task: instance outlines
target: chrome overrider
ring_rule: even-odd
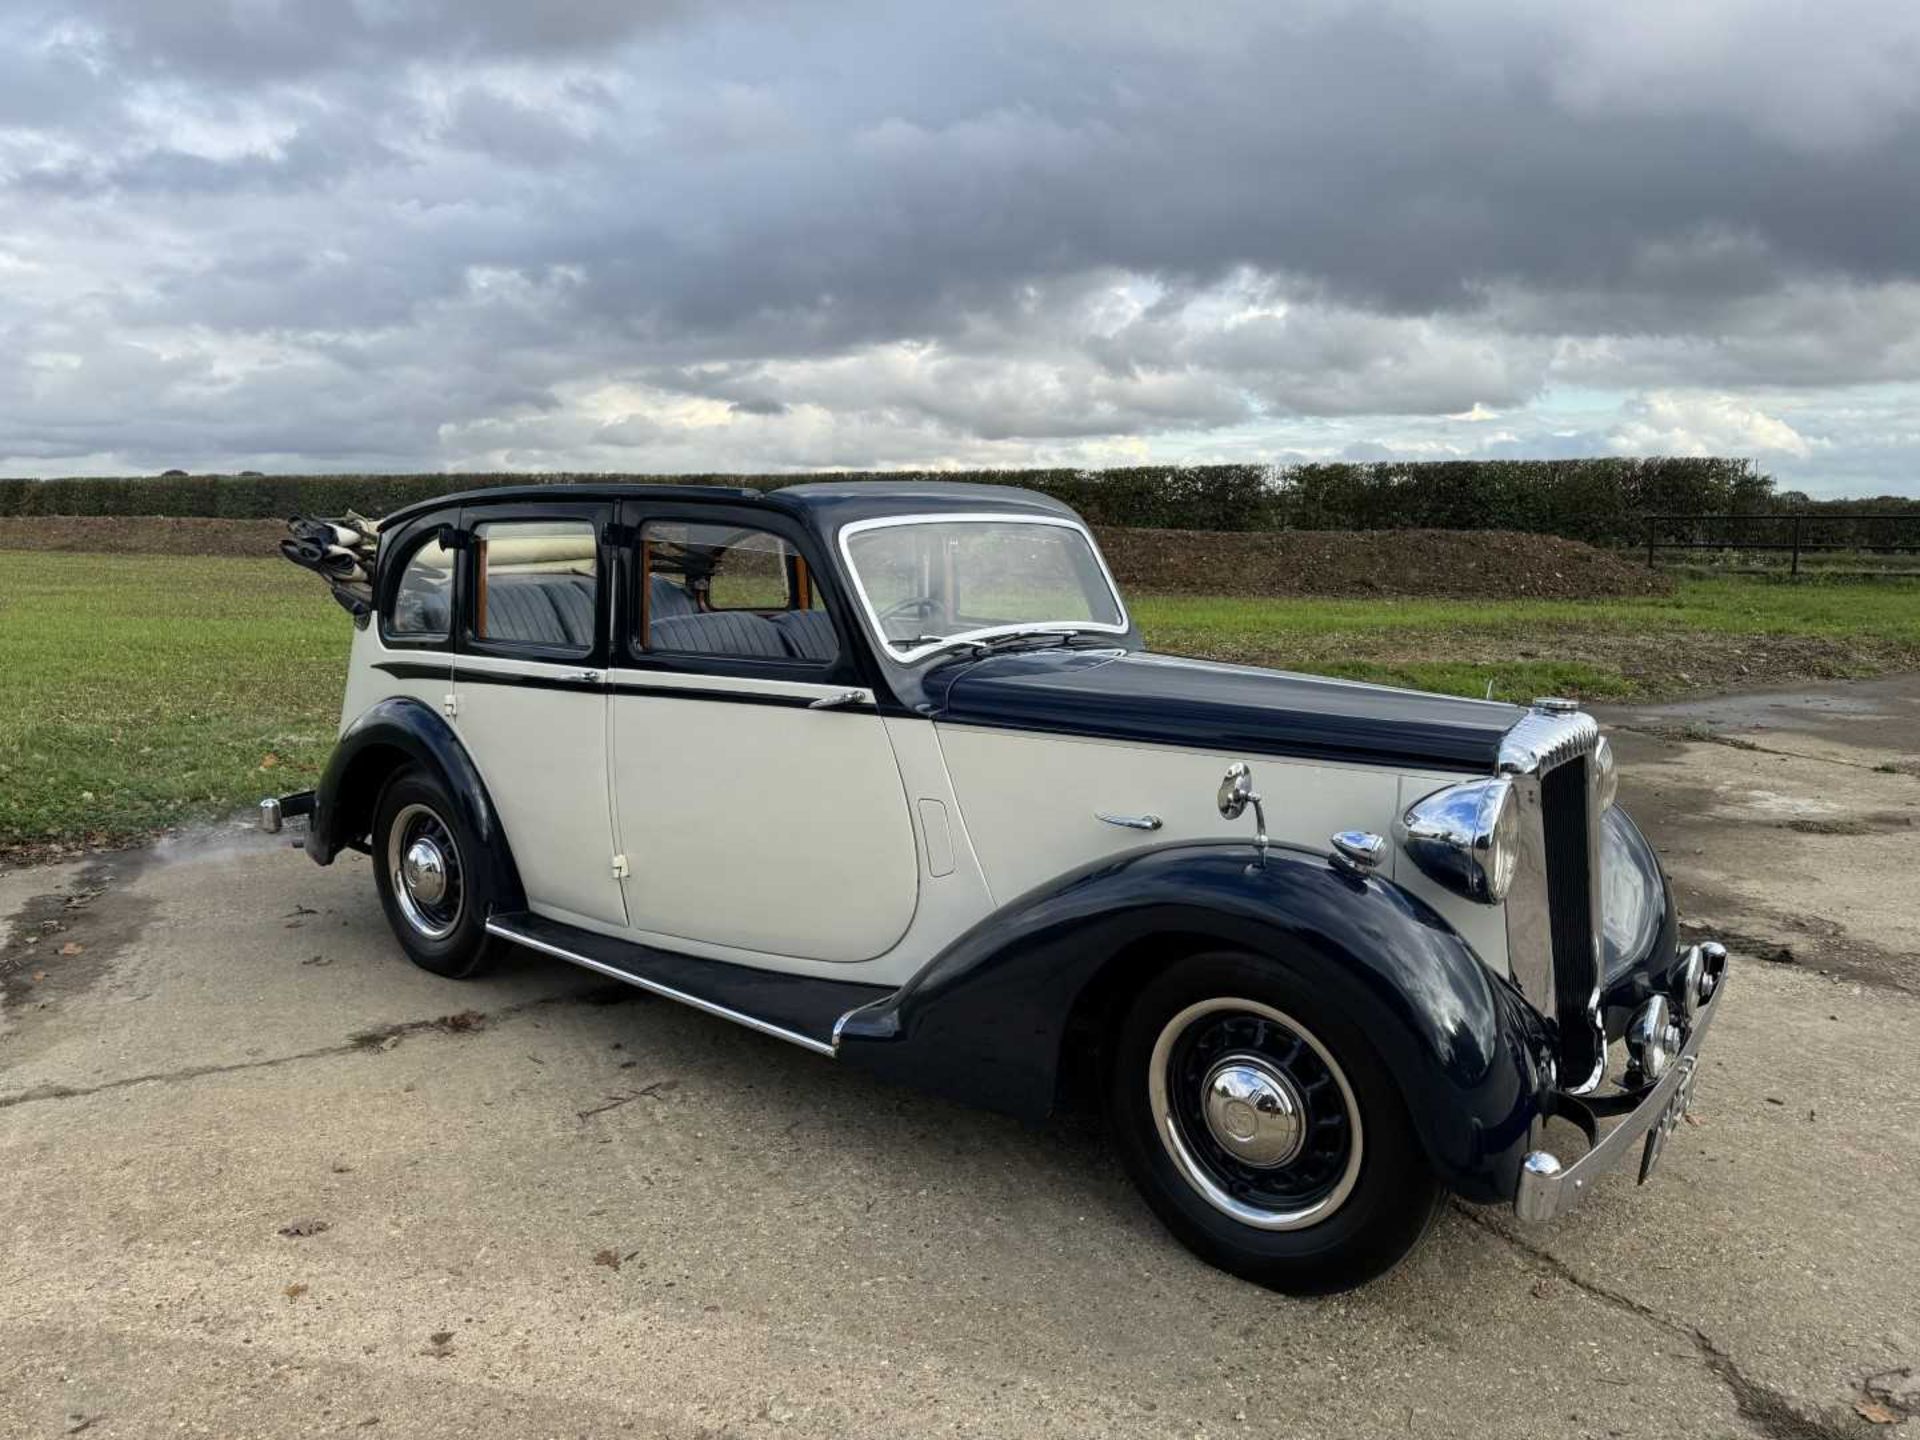
[[[1665,1141],[1684,1116],[1694,1083],[1699,1051],[1726,989],[1726,950],[1709,942],[1689,947],[1676,971],[1676,986],[1688,993],[1652,997],[1642,1010],[1688,1017],[1670,1028],[1681,1038],[1677,1053],[1662,1051],[1657,1059],[1638,1047],[1628,1076],[1646,1076],[1646,1087],[1625,1097],[1633,1106],[1602,1136],[1594,1119],[1601,1107],[1572,1106],[1559,1112],[1586,1130],[1590,1149],[1569,1164],[1542,1147],[1525,1155],[1513,1204],[1517,1218],[1526,1221],[1546,1221],[1572,1208],[1591,1187],[1597,1176],[1616,1167],[1636,1143],[1643,1145],[1640,1179],[1644,1182]]]

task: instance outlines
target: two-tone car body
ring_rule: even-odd
[[[468,975],[500,941],[528,945],[880,1074],[1025,1117],[1044,1117],[1074,1083],[1104,1097],[1119,1152],[1153,1208],[1180,1238],[1217,1264],[1281,1289],[1334,1289],[1379,1273],[1419,1240],[1446,1192],[1547,1218],[1637,1145],[1647,1168],[1688,1100],[1700,1040],[1719,1002],[1725,952],[1679,942],[1670,891],[1651,848],[1614,800],[1613,758],[1593,719],[1558,701],[1521,707],[1149,654],[1088,529],[1059,502],[1015,488],[873,482],[756,491],[631,485],[518,487],[451,496],[385,517],[355,638],[338,746],[317,791],[263,803],[268,820],[308,812],[307,852],[324,865],[349,846],[368,850],[395,935],[418,963]],[[1556,1116],[1585,1130],[1591,1149],[1565,1160],[1542,1136]]]

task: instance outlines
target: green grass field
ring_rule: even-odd
[[[250,805],[262,793],[311,785],[327,756],[337,720],[351,624],[315,580],[280,561],[0,551],[0,851],[29,853],[50,842],[114,844],[174,823],[218,817]],[[1134,595],[1130,604],[1155,649],[1464,693],[1520,699],[1547,692],[1608,700],[1920,667],[1920,587],[1894,582],[1784,584],[1716,578],[1685,582],[1671,597],[1601,602],[1273,601]]]
[[[281,561],[0,552],[0,846],[51,840],[121,841],[176,821],[221,816],[273,789],[309,785],[328,752],[337,722],[351,622],[315,580]]]

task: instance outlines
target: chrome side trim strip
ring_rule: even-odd
[[[485,924],[487,932],[505,939],[713,1015],[832,1058],[836,1053],[835,1046],[786,1029],[742,1012],[736,1011],[658,982],[626,972],[540,939],[522,933],[490,917]]]

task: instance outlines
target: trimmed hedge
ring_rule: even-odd
[[[450,491],[504,484],[605,480],[744,485],[767,490],[797,482],[926,479],[1021,485],[1057,496],[1097,525],[1202,530],[1496,529],[1553,534],[1603,545],[1640,544],[1647,513],[1760,512],[1783,507],[1788,498],[1812,512],[1825,508],[1800,496],[1782,497],[1751,461],[1719,458],[1657,457],[1527,461],[1382,462],[1260,466],[1139,467],[1099,471],[867,472],[803,475],[711,475],[467,474],[272,476],[189,476],[0,480],[0,515],[141,515],[243,519],[338,513],[349,507],[375,516]]]
[[[0,514],[121,515],[268,519],[299,514],[336,514],[347,508],[378,516],[411,502],[461,490],[508,484],[602,481],[733,485],[768,490],[804,481],[943,480],[1019,485],[1056,495],[1099,524],[1221,530],[1271,529],[1271,470],[1256,465],[1189,468],[1152,467],[1094,472],[1059,470],[964,472],[854,472],[794,475],[457,474],[286,476],[204,476],[92,479],[0,480]]]
[[[1644,539],[1646,514],[1764,511],[1772,507],[1773,482],[1749,461],[1714,458],[1619,458],[1573,460],[1305,465],[1289,472],[1285,485],[1287,526],[1300,529],[1495,529],[1551,534],[1601,545],[1634,544]]]

